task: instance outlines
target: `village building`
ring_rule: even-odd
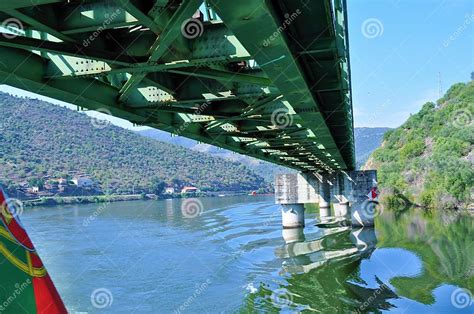
[[[74,177],[71,181],[73,184],[80,188],[86,188],[93,187],[94,185],[94,183],[90,178],[86,177]]]
[[[182,188],[181,193],[184,194],[188,194],[197,193],[199,192],[198,188],[190,186],[186,186]]]
[[[175,189],[172,187],[166,187],[164,193],[167,194],[173,194],[175,193]]]

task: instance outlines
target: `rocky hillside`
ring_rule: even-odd
[[[380,186],[386,190],[402,193],[416,203],[428,207],[472,207],[474,192],[474,155],[473,151],[474,135],[474,81],[466,84],[460,83],[451,87],[443,98],[436,103],[426,103],[418,113],[413,115],[399,128],[389,131],[385,135],[382,147],[376,150],[371,156],[366,167],[378,169],[378,177]]]

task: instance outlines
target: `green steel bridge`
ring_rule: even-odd
[[[336,170],[353,170],[355,163],[346,0],[163,0],[1,0],[0,8],[0,83],[12,86],[73,104],[84,110],[95,110],[128,120],[138,125],[149,126],[305,172],[332,172]]]

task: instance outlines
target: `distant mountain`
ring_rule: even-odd
[[[378,179],[381,187],[404,195],[417,204],[429,207],[473,207],[472,203],[474,180],[474,81],[466,84],[462,83],[456,84],[449,89],[443,98],[434,103],[430,102],[426,103],[419,112],[409,117],[407,121],[398,128],[386,133],[381,147],[373,152],[367,163],[367,167],[378,169]]]
[[[170,133],[154,129],[148,129],[137,132],[141,135],[165,142],[177,145],[225,159],[244,164],[256,173],[265,178],[266,182],[273,183],[275,175],[279,173],[286,173],[294,171],[294,170],[276,165],[247,156],[233,153],[233,152],[207,144],[199,143],[193,140],[178,136],[171,136]],[[383,134],[391,128],[355,128],[356,155],[357,161],[357,169],[364,165],[372,151],[379,147],[382,141]]]
[[[391,129],[382,127],[374,128],[360,127],[362,128],[355,128],[354,132],[356,153],[357,167],[359,169],[365,164],[369,157],[371,153],[381,145],[384,134]]]
[[[138,131],[138,133],[144,136],[172,144],[181,146],[187,148],[216,157],[222,158],[234,162],[242,163],[257,174],[265,179],[269,184],[273,184],[275,175],[279,173],[288,173],[294,171],[292,169],[280,166],[251,157],[235,153],[231,151],[207,144],[198,142],[181,136],[171,136],[171,134],[167,132],[155,129],[148,129],[146,130]]]
[[[160,141],[172,144],[181,146],[187,148],[191,148],[198,144],[198,142],[194,140],[179,136],[171,136],[171,134],[167,132],[155,129],[147,129],[137,132],[141,135]]]
[[[102,188],[118,193],[143,192],[155,192],[166,184],[172,184],[176,187],[187,185],[194,185],[202,190],[225,191],[257,190],[268,186],[264,179],[240,163],[213,157],[207,154],[147,138],[128,130],[102,122],[98,122],[82,113],[35,99],[14,97],[0,92],[0,182],[13,189],[24,182],[35,182],[50,177],[55,178],[82,174],[88,176]]]

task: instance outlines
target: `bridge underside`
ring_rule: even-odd
[[[293,1],[289,0],[209,0],[204,3],[200,0],[86,0],[2,0],[0,4],[0,20],[6,28],[0,29],[0,84],[6,84],[71,103],[85,109],[105,112],[137,124],[160,129],[298,170],[315,172],[353,169],[355,163],[346,13],[344,0]]]

